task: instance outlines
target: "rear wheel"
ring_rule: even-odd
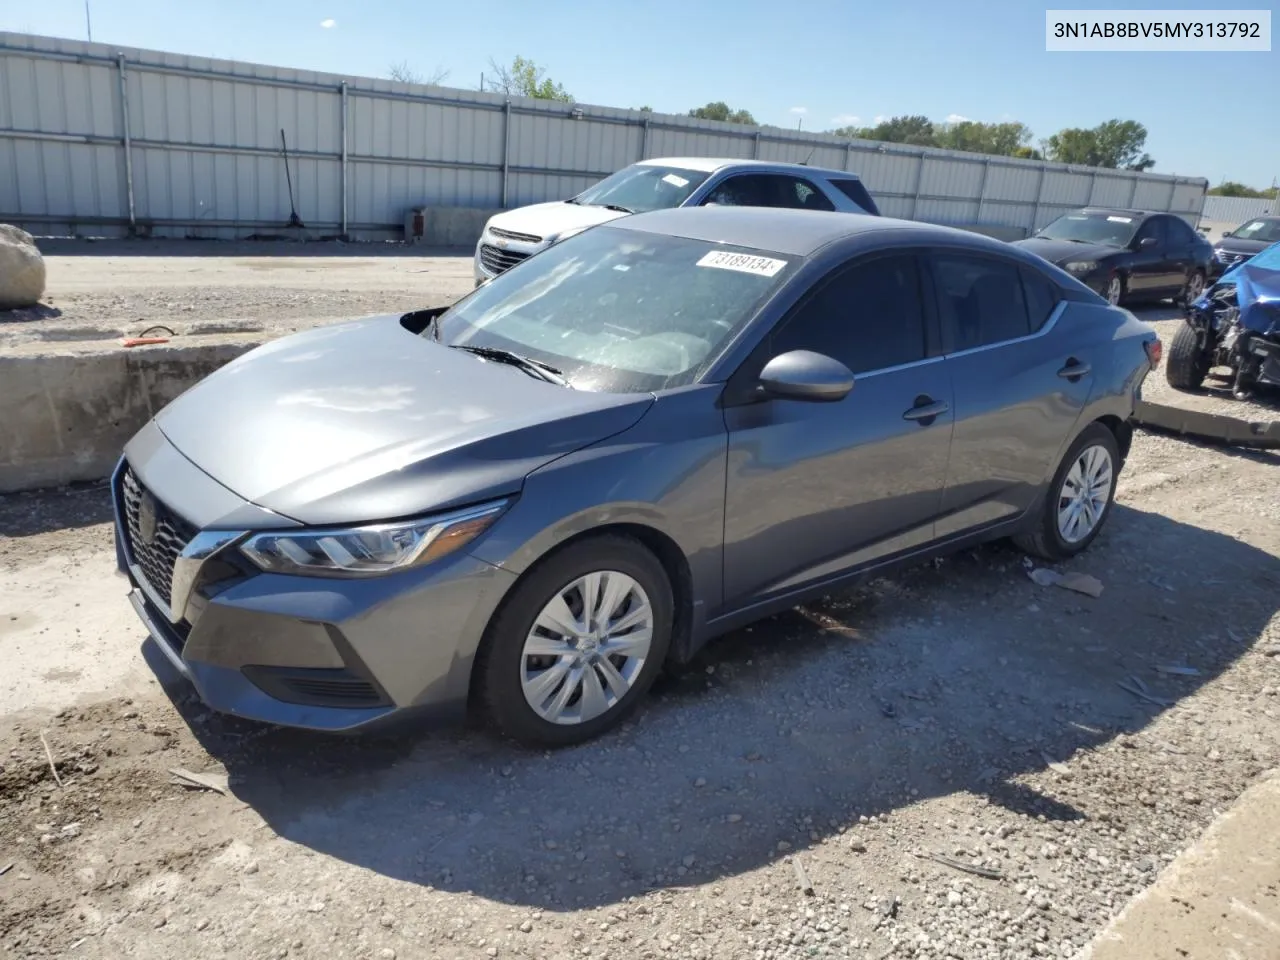
[[[1116,436],[1104,425],[1096,422],[1089,425],[1072,444],[1052,479],[1035,528],[1014,538],[1016,545],[1030,554],[1053,561],[1069,558],[1086,549],[1098,535],[1110,514],[1121,462]]]
[[[627,537],[610,535],[581,541],[552,556],[525,575],[490,625],[476,667],[479,690],[490,718],[504,734],[525,743],[547,746],[569,745],[592,739],[620,722],[637,707],[665,660],[672,631],[674,603],[669,580],[660,562],[641,544]]]
[[[1176,389],[1185,390],[1195,390],[1200,388],[1210,369],[1210,359],[1200,345],[1200,339],[1195,329],[1184,320],[1178,328],[1170,344],[1166,362],[1166,378],[1168,383]]]

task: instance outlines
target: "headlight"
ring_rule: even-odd
[[[1087,274],[1097,269],[1098,265],[1097,261],[1073,261],[1064,265],[1064,269],[1073,274],[1078,275],[1082,275]]]
[[[501,514],[508,504],[505,500],[475,508],[417,520],[340,529],[281,531],[256,534],[239,547],[241,552],[257,566],[266,572],[329,577],[364,577],[380,575],[428,563],[456,551],[483,533]]]

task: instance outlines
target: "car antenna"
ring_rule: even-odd
[[[809,161],[812,157],[814,152],[816,149],[816,143],[810,150],[808,154],[803,161],[801,161],[800,165],[808,165]]]

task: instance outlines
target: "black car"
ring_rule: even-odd
[[[1213,259],[1213,247],[1180,217],[1172,214],[1137,210],[1085,208],[1061,216],[1031,237],[1014,243],[1066,270],[1114,305],[1129,301],[1176,298],[1191,302],[1203,292]]]
[[[1280,239],[1280,215],[1253,218],[1226,234],[1214,245],[1209,278],[1215,279],[1237,264],[1253,256]]]

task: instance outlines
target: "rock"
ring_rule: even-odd
[[[14,309],[33,306],[38,303],[45,290],[46,270],[43,258],[32,237],[24,231],[7,224],[0,224],[0,310]]]
[[[531,920],[526,919],[520,924],[519,929],[521,933],[530,933],[533,929],[533,924]]]

